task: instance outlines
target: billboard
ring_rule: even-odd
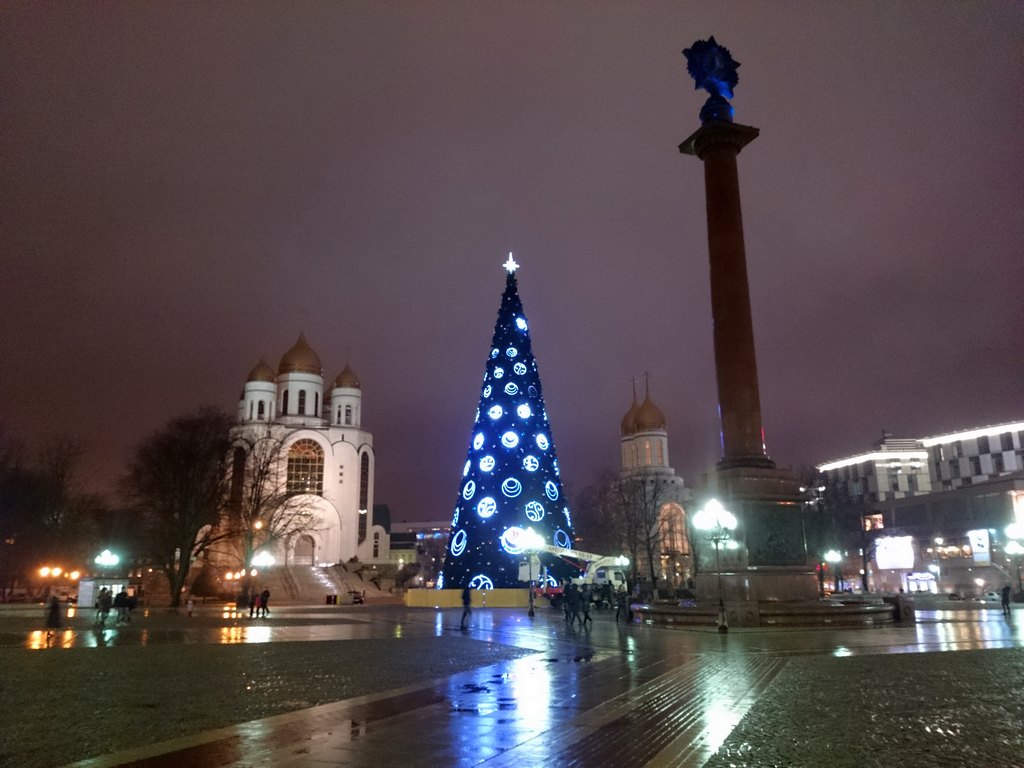
[[[991,564],[989,532],[987,529],[975,529],[967,532],[973,556],[974,563],[980,565],[986,565]]]
[[[883,569],[910,570],[914,568],[915,556],[912,537],[906,536],[901,537],[880,537],[875,540],[876,547],[875,558],[878,568]]]

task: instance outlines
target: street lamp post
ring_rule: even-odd
[[[838,563],[842,560],[840,553],[834,549],[832,549],[824,553],[824,561],[828,562],[832,571],[834,589],[835,593],[840,591],[840,581],[838,567]]]
[[[1004,550],[1006,554],[1011,555],[1014,559],[1016,568],[1017,590],[1018,595],[1024,593],[1024,585],[1022,585],[1022,580],[1021,561],[1024,554],[1024,545],[1021,540],[1024,540],[1024,523],[1015,522],[1005,527],[1005,534],[1010,540],[1006,545]]]
[[[728,632],[728,627],[724,601],[724,597],[720,556],[720,551],[722,544],[730,540],[732,532],[737,527],[737,521],[734,515],[725,509],[720,502],[715,499],[710,499],[705,507],[695,514],[693,521],[694,527],[698,530],[704,532],[705,538],[713,543],[715,547],[718,597],[718,631],[723,634]]]
[[[523,534],[523,547],[527,555],[528,561],[528,575],[529,579],[528,584],[528,616],[532,618],[535,616],[535,587],[533,575],[534,560],[537,556],[537,552],[544,546],[544,541],[542,536],[538,534],[531,528],[527,528]]]

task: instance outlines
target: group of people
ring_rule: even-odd
[[[257,595],[254,591],[249,595],[249,612],[250,618],[254,617],[259,618],[268,616],[269,612],[268,607],[270,596],[270,592],[268,588],[264,587],[263,591]]]
[[[594,599],[591,584],[580,585],[570,582],[563,587],[562,605],[565,620],[572,628],[577,622],[582,630],[593,624],[590,614]]]
[[[104,627],[112,609],[116,612],[115,624],[120,625],[131,623],[131,613],[137,605],[136,599],[123,589],[115,595],[108,588],[104,587],[100,591],[95,602],[96,616],[95,624],[99,627]]]
[[[596,588],[589,584],[580,585],[567,581],[563,583],[562,604],[565,620],[571,628],[577,624],[583,629],[593,626],[591,611],[594,604],[602,602],[610,606],[613,602],[616,608],[615,621],[619,621],[620,615],[628,623],[631,619],[627,590],[622,586],[615,592],[609,584]],[[461,597],[463,610],[459,628],[464,631],[468,629],[468,623],[471,616],[471,590],[468,585],[463,588]]]

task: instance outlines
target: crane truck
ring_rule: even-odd
[[[585,584],[591,585],[595,594],[607,594],[609,601],[616,592],[627,587],[627,568],[630,560],[624,556],[609,556],[548,545],[544,545],[537,548],[536,552],[543,552],[557,557],[575,569],[579,575],[572,578],[572,582],[581,586]],[[536,594],[547,598],[555,609],[561,605],[563,586],[547,573],[547,568],[540,568],[540,559],[536,553],[527,555],[519,568],[519,580],[526,583],[540,582]]]

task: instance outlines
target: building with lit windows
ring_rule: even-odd
[[[955,592],[963,596],[982,595],[1012,583],[1015,592],[1021,591],[1017,574],[1020,563],[1014,538],[1007,533],[1007,526],[1024,523],[1024,422],[1015,422],[910,440],[883,437],[871,452],[820,464],[821,490],[816,506],[830,516],[846,561],[843,567],[847,582],[867,583],[871,591],[898,591]]]
[[[651,399],[648,387],[643,402],[638,404],[634,389],[632,404],[622,420],[620,428],[621,461],[620,482],[640,480],[645,490],[627,495],[637,497],[633,503],[644,504],[653,503],[658,507],[657,518],[658,533],[657,546],[659,562],[654,569],[660,579],[674,586],[686,585],[693,576],[693,567],[687,534],[685,505],[693,495],[669,463],[668,437],[665,416]],[[650,573],[645,562],[637,563],[639,574]]]
[[[290,565],[323,565],[348,562],[355,558],[362,562],[388,561],[389,538],[385,520],[383,526],[374,520],[374,454],[372,434],[362,427],[362,389],[358,378],[347,364],[327,388],[319,357],[301,334],[296,344],[282,356],[276,371],[263,360],[249,372],[238,406],[238,423],[234,430],[236,479],[249,459],[245,446],[266,436],[280,445],[279,479],[289,494],[305,496],[304,508],[312,511],[316,521],[311,529],[278,544],[275,560]]]
[[[936,489],[949,490],[962,488],[1019,472],[1024,471],[1024,421],[992,427],[986,427],[951,433],[922,439],[919,443],[927,452],[932,481]]]
[[[819,465],[819,469],[824,475],[827,487],[837,495],[856,503],[868,503],[910,497],[931,491],[931,481],[927,460],[928,456],[918,440],[894,438],[884,434],[882,439],[875,443],[872,451]]]

